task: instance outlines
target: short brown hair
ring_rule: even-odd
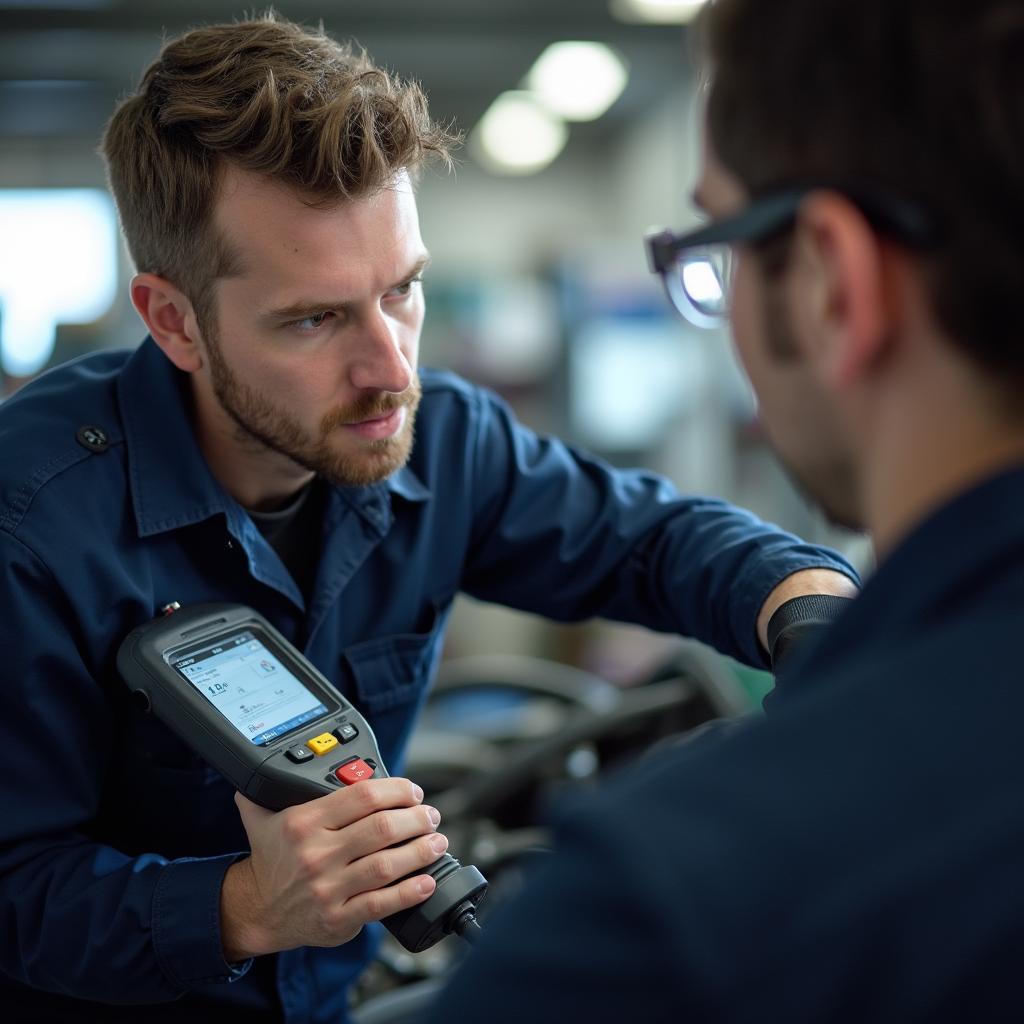
[[[279,18],[271,11],[258,19],[196,28],[167,43],[143,76],[137,92],[121,102],[107,126],[101,147],[126,240],[137,270],[165,276],[190,298],[201,324],[211,311],[214,280],[237,271],[237,259],[214,229],[212,213],[220,175],[226,163],[267,176],[293,188],[314,206],[363,197],[387,185],[400,169],[414,173],[432,156],[450,164],[449,150],[457,138],[430,119],[423,91],[374,65],[365,52]]]
[[[1024,379],[1024,345],[1021,341],[1020,312],[1024,286],[1024,5],[1018,0],[804,0],[716,0],[705,13],[702,42],[710,62],[711,84],[707,113],[709,135],[719,158],[752,195],[787,182],[815,179],[856,181],[916,199],[933,215],[941,236],[935,249],[921,258],[938,323],[957,347],[990,373]]]

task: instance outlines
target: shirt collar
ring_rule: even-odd
[[[424,502],[432,497],[432,492],[412,469],[406,465],[386,480],[385,485],[390,492],[399,496],[410,502]]]
[[[1015,549],[1024,545],[1024,527],[1020,512],[1024,505],[1024,465],[1016,465],[989,477],[963,492],[925,518],[888,556],[868,583],[864,593],[873,592],[876,604],[887,605],[880,613],[897,628],[902,628],[965,594],[965,580],[990,567],[993,579],[1008,570],[1016,574],[1018,563],[1006,557]]]
[[[347,503],[367,522],[379,537],[383,537],[389,530],[394,520],[392,496],[396,495],[410,502],[419,503],[429,500],[433,494],[409,466],[405,466],[390,477],[380,483],[361,487],[335,486],[330,490],[334,497],[328,504],[327,514],[331,520],[337,520],[341,502]]]
[[[865,650],[899,649],[908,637],[924,629],[933,630],[951,614],[962,612],[965,603],[1009,585],[1018,587],[1020,567],[1024,558],[1024,526],[1020,511],[1024,506],[1024,465],[1015,465],[976,484],[928,516],[889,554],[836,624],[822,635],[787,671],[795,677],[785,685],[810,691],[818,674],[855,660]]]
[[[119,381],[119,400],[125,433],[130,487],[139,536],[149,536],[196,523],[223,513],[231,525],[243,511],[213,476],[198,445],[189,413],[190,395],[187,375],[177,369],[149,336],[129,358]],[[347,502],[382,532],[390,525],[390,494],[394,494],[410,502],[422,502],[431,498],[431,491],[408,465],[380,484],[357,488],[339,488]]]
[[[189,414],[190,397],[187,376],[176,368],[148,336],[129,359],[119,381],[119,399],[125,432],[130,490],[140,536],[149,536],[205,520],[218,513],[228,513],[228,506],[235,504],[211,473],[197,442]]]

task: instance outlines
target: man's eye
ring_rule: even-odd
[[[293,321],[289,326],[295,327],[301,331],[314,331],[322,325],[330,314],[327,312],[321,312],[299,320]]]
[[[423,278],[418,276],[408,281],[391,289],[391,294],[399,297],[403,297],[409,295],[415,285],[419,284]]]

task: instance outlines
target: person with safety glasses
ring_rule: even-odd
[[[703,163],[693,198],[710,221],[694,233],[656,232],[647,240],[650,259],[678,312],[701,324],[728,317],[735,344],[759,400],[761,422],[783,462],[833,520],[870,530],[879,566],[857,599],[792,662],[761,716],[704,734],[600,787],[556,818],[555,851],[519,897],[502,907],[429,1018],[432,1024],[595,1022],[951,1022],[1024,1020],[1020,965],[1024,947],[1024,689],[1021,666],[1024,599],[1024,4],[1014,0],[713,0],[700,29],[708,81]]]

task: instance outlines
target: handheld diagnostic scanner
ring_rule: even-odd
[[[272,811],[325,795],[341,787],[388,775],[372,731],[365,719],[301,653],[250,607],[225,603],[207,603],[183,607],[167,605],[164,616],[133,630],[123,641],[117,655],[118,671],[147,708],[248,798]],[[452,931],[472,941],[479,928],[474,913],[488,886],[481,872],[446,853],[423,871],[435,878],[436,889],[425,902],[384,919],[383,924],[411,953],[424,950]]]

